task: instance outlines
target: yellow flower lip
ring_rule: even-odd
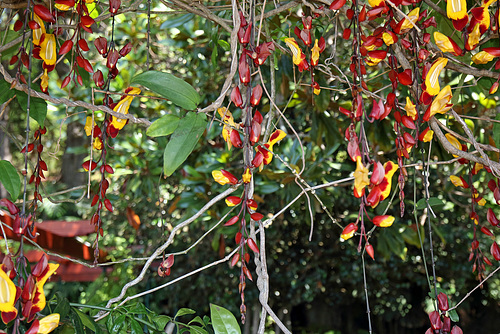
[[[448,0],[447,3],[447,17],[453,20],[459,20],[465,18],[467,15],[467,5],[466,0]]]
[[[294,38],[285,38],[285,42],[286,44],[290,49],[292,53],[293,57],[293,64],[298,65],[302,62],[303,56],[302,50],[300,48]]]
[[[59,326],[60,316],[58,313],[54,313],[47,316],[46,316],[39,320],[39,326],[38,333],[36,334],[47,334],[51,332],[56,328]]]
[[[53,34],[44,34],[43,40],[40,45],[41,49],[40,50],[40,57],[42,58],[46,65],[53,65],[55,64],[57,59],[56,46],[55,35]]]
[[[3,270],[0,266],[0,312],[18,312],[14,305],[15,301],[16,293],[16,288],[13,282]]]
[[[441,57],[434,62],[426,76],[425,81],[426,86],[426,90],[429,95],[433,96],[438,94],[440,90],[439,80],[439,75],[446,65],[449,60],[445,58]]]
[[[140,94],[141,90],[138,88],[134,87],[130,87],[128,94],[132,94],[128,95],[118,102],[118,104],[114,107],[113,111],[123,114],[127,114],[134,96],[131,96],[134,95]],[[127,119],[120,119],[114,116],[113,115],[111,124],[115,129],[120,130],[124,127],[127,122]]]

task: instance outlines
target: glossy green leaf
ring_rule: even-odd
[[[200,101],[200,96],[193,87],[181,79],[176,77],[173,75],[168,73],[156,71],[146,71],[134,77],[131,82],[131,85],[139,84],[169,100],[180,107],[188,110],[192,110],[196,108]]]
[[[37,121],[37,122],[42,128],[47,114],[47,104],[45,100],[39,98],[31,97],[30,100],[30,117]],[[26,111],[28,98],[27,94],[23,92],[19,91],[16,93],[16,97],[23,111]]]
[[[172,175],[175,170],[184,162],[191,153],[205,130],[206,126],[205,114],[188,113],[184,118],[180,120],[178,126],[173,133],[169,142],[164,151],[164,174],[168,176]]]
[[[155,137],[166,136],[172,134],[177,127],[179,123],[179,117],[171,114],[168,114],[158,119],[151,124],[147,129],[146,134],[151,137]]]
[[[15,95],[16,91],[10,89],[10,85],[5,81],[3,79],[0,83],[0,104],[2,104],[6,102]]]
[[[448,316],[449,316],[452,322],[458,323],[460,319],[459,320],[459,316],[456,310],[457,309],[454,309],[448,312]]]
[[[171,317],[164,315],[160,315],[153,318],[154,325],[155,324],[159,330],[164,330],[165,326],[172,320]]]
[[[211,318],[215,334],[241,334],[241,330],[239,326],[238,322],[232,313],[223,307],[212,304],[210,304]]]
[[[112,326],[110,330],[110,333],[115,334],[120,332],[122,328],[126,325],[126,316],[123,314],[113,319],[114,320]]]
[[[16,200],[20,193],[21,189],[21,182],[20,177],[16,169],[9,161],[5,160],[0,160],[0,181],[7,191],[11,196],[12,200]]]
[[[193,310],[188,308],[181,308],[176,314],[174,318],[180,317],[184,315],[187,315],[194,314],[197,312]]]
[[[74,326],[75,332],[77,334],[85,334],[85,331],[81,320],[79,316],[75,311],[75,309],[72,309],[71,315],[71,319]]]
[[[130,323],[130,333],[133,334],[143,334],[144,332],[143,327],[139,322],[134,319],[129,319]]]

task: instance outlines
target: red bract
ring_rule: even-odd
[[[13,215],[17,215],[15,214],[19,213],[19,209],[16,207],[14,203],[9,200],[4,198],[5,199],[0,199],[0,206],[4,206],[8,209],[10,214]]]
[[[260,221],[265,216],[260,213],[256,212],[252,214],[251,215],[251,219],[255,221]]]
[[[109,3],[109,12],[113,15],[117,13],[121,5],[121,1],[119,0],[110,0]]]
[[[263,92],[263,90],[260,84],[258,84],[253,88],[251,97],[250,101],[252,106],[254,107],[258,105],[260,102]]]
[[[431,323],[431,327],[434,331],[438,330],[442,328],[442,323],[439,312],[438,311],[434,311],[429,314],[429,318]]]
[[[241,108],[243,104],[243,100],[241,95],[240,90],[238,86],[235,86],[232,91],[230,97],[232,102],[239,108]]]
[[[22,27],[23,25],[23,21],[21,20],[17,20],[14,25],[14,31],[18,32]]]
[[[494,241],[490,248],[490,252],[492,256],[493,256],[496,261],[500,261],[500,249],[499,245],[495,242]]]
[[[94,44],[98,52],[102,55],[106,55],[107,53],[107,39],[103,37],[100,37],[95,40],[94,39]]]
[[[238,70],[240,79],[240,82],[244,84],[246,87],[250,81],[250,69],[246,59],[246,57],[244,53],[242,53],[241,57],[240,57]]]
[[[78,44],[81,49],[81,50],[85,51],[89,51],[90,50],[87,43],[84,39],[79,39],[78,42]]]
[[[233,267],[238,263],[240,256],[240,254],[239,253],[235,253],[232,258],[231,263],[231,267]]]
[[[63,55],[67,53],[72,49],[74,44],[72,40],[66,40],[61,46],[59,50],[59,55]]]
[[[236,185],[238,183],[238,179],[231,173],[225,170],[221,169],[221,172],[223,176],[227,178],[232,185]]]
[[[259,249],[255,241],[251,238],[249,238],[248,240],[247,238],[247,243],[250,248],[250,249],[256,253],[260,253]]]
[[[93,170],[97,167],[97,163],[93,162],[95,161],[90,162],[90,160],[85,161],[82,165],[82,166],[86,172],[87,171],[89,170],[89,166],[91,166],[91,170]]]
[[[463,334],[463,332],[460,327],[459,327],[455,325],[452,329],[451,332],[451,334]]]
[[[233,225],[238,221],[239,217],[240,216],[234,216],[225,223],[224,226],[229,226]]]
[[[105,82],[104,83],[103,73],[99,70],[93,74],[93,78],[95,85],[101,88],[104,86]]]
[[[412,73],[411,69],[406,69],[406,70],[398,74],[398,81],[403,85],[407,85],[405,86],[411,85],[413,81],[412,78]]]
[[[104,201],[104,205],[108,211],[113,212],[113,208],[111,203],[109,199],[105,199]]]
[[[43,21],[51,23],[55,23],[56,21],[55,17],[54,16],[50,11],[49,9],[42,5],[35,5],[33,8],[36,15],[38,15]]]
[[[368,255],[374,260],[374,250],[372,245],[370,244],[366,244],[365,249]]]
[[[32,20],[28,22],[28,26],[33,30],[41,28],[41,27],[36,21]]]
[[[447,295],[441,292],[441,293],[438,294],[437,298],[438,304],[438,308],[442,311],[447,311],[449,308],[448,298]]]
[[[120,57],[119,53],[115,50],[111,50],[108,55],[107,60],[106,66],[110,69],[112,69],[116,67],[117,62]]]
[[[243,145],[240,135],[238,131],[234,129],[231,130],[230,138],[231,142],[234,147],[241,148]]]
[[[346,2],[346,0],[334,0],[329,7],[330,10],[338,10],[344,6]]]
[[[92,17],[88,16],[82,16],[81,19],[81,26],[85,27],[89,27],[96,22],[94,20]]]
[[[125,57],[132,49],[132,45],[130,42],[128,43],[124,46],[122,48],[119,52],[119,53],[121,57]]]
[[[492,237],[494,237],[494,234],[487,228],[483,226],[482,228],[481,226],[481,232],[486,235]]]
[[[493,226],[498,226],[500,222],[491,208],[489,208],[487,212],[487,219],[489,223]]]

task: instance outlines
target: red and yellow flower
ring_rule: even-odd
[[[217,109],[217,110],[224,124],[222,132],[223,138],[226,142],[229,150],[232,148],[231,135],[232,130],[240,127],[235,123],[232,115],[231,112],[224,107],[220,108]]]
[[[415,27],[417,21],[419,17],[419,12],[420,8],[418,7],[409,12],[407,16],[409,18],[404,18],[398,25],[396,31],[397,33],[402,34],[408,31],[414,27]]]
[[[263,145],[260,145],[256,147],[257,152],[252,162],[252,166],[261,168],[265,165],[268,165],[272,160],[273,152],[273,146],[280,141],[286,136],[286,133],[281,130],[276,130],[270,137],[267,143]]]
[[[12,320],[16,317],[18,312],[15,306],[17,290],[17,288],[1,266],[0,267],[0,310],[2,321],[6,324]]]
[[[428,121],[431,117],[438,113],[443,114],[452,108],[453,104],[451,102],[452,96],[451,87],[448,85],[442,89],[434,99],[432,103],[426,112],[423,118],[424,121]]]
[[[439,79],[439,75],[446,65],[448,61],[446,58],[440,57],[433,63],[427,74],[425,79],[426,91],[431,96],[437,95],[440,91]]]
[[[450,143],[451,144],[457,149],[460,150],[462,150],[462,146],[461,144],[452,134],[448,133],[444,135]],[[458,157],[458,156],[453,154],[454,157]]]
[[[53,34],[49,34],[45,33],[42,37],[42,39],[40,45],[40,57],[42,58],[46,65],[55,65],[57,59],[56,44],[55,35]]]
[[[37,15],[34,12],[33,14],[33,19],[40,27],[32,30],[34,31],[32,32],[33,36],[33,44],[37,46],[39,46],[43,35],[47,32],[46,31],[43,20]]]
[[[460,47],[456,44],[454,40],[447,36],[437,31],[435,32],[434,33],[434,39],[437,46],[442,52],[449,52],[454,54],[458,56],[462,54],[462,51]]]
[[[223,170],[216,170],[212,171],[212,175],[215,181],[220,184],[224,185],[228,183],[235,185],[238,183],[238,179],[232,174],[222,169]]]
[[[125,90],[125,93],[130,95],[124,95],[122,98],[113,109],[114,111],[124,115],[128,114],[130,106],[134,97],[133,95],[141,94],[141,89],[134,87],[130,87]],[[110,124],[115,130],[120,130],[124,127],[127,122],[127,119],[122,119],[112,116],[112,120]]]
[[[455,187],[462,187],[466,189],[470,187],[469,186],[465,180],[464,180],[462,176],[458,177],[460,176],[451,175],[450,178],[450,180]]]
[[[466,17],[467,15],[467,5],[466,0],[448,0],[447,3],[447,17],[453,20],[460,20]]]
[[[344,229],[341,234],[341,241],[345,241],[353,237],[355,233],[358,229],[358,227],[356,224],[352,223],[349,223]]]
[[[406,97],[406,101],[405,110],[407,114],[407,116],[412,118],[414,120],[417,115],[416,106],[411,100],[409,97]]]
[[[354,193],[355,197],[359,198],[363,196],[365,187],[369,185],[370,181],[368,176],[369,172],[367,167],[364,166],[361,160],[361,156],[357,156],[356,159],[356,165],[357,163],[356,169],[353,176],[354,176]]]
[[[390,215],[380,215],[374,217],[373,220],[374,225],[378,226],[379,227],[390,227],[393,223],[395,219],[396,218]]]

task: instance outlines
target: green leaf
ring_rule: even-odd
[[[92,318],[78,309],[75,308],[74,311],[79,317],[83,325],[88,328],[95,332],[96,332],[96,325]]]
[[[202,327],[196,326],[189,326],[189,332],[193,334],[208,334],[208,332],[204,329]]]
[[[428,200],[429,204],[433,209],[437,206],[444,206],[444,202],[440,199],[435,197],[430,197]],[[416,209],[425,209],[426,207],[426,202],[425,198],[421,198],[417,203],[416,207],[418,208]]]
[[[10,89],[10,85],[5,81],[3,79],[0,83],[0,104],[3,104],[15,95],[15,91]]]
[[[197,312],[193,310],[188,308],[181,308],[176,314],[174,318],[176,318],[185,315],[194,314]]]
[[[205,114],[188,113],[184,118],[180,120],[178,126],[173,133],[170,140],[167,145],[164,152],[164,173],[167,177],[173,174],[173,173],[187,158],[193,150],[197,142],[198,142],[206,127]]]
[[[75,328],[75,333],[80,334],[85,334],[85,333],[82,322],[79,316],[75,311],[75,309],[72,309],[71,315],[71,319],[73,324]]]
[[[123,314],[122,314],[117,317],[114,320],[110,333],[115,334],[119,333],[126,323],[126,316]]]
[[[59,302],[58,300],[57,306],[55,308],[53,313],[57,313],[59,314],[61,319],[67,318],[66,317],[70,311],[70,306],[69,302],[66,298],[62,298]],[[59,300],[59,296],[57,296],[58,298]]]
[[[0,181],[11,196],[11,198],[15,201],[18,197],[20,193],[21,189],[21,182],[20,177],[16,169],[9,161],[5,160],[0,160]]]
[[[499,148],[500,146],[500,123],[494,122],[493,125],[493,132],[492,130],[493,135],[493,139],[495,143],[497,148]],[[495,119],[496,120],[500,121],[500,113],[497,113]]]
[[[31,97],[30,100],[30,117],[37,121],[37,122],[42,128],[47,114],[47,104],[45,100],[39,98]],[[26,111],[28,98],[27,94],[23,92],[19,91],[16,93],[16,97],[22,109],[22,110]]]
[[[193,87],[186,82],[168,73],[156,71],[147,71],[138,75],[133,78],[131,84],[139,84],[164,97],[180,107],[188,110],[192,110],[196,108],[200,101],[200,96]]]
[[[215,334],[241,334],[241,330],[236,319],[232,313],[223,307],[212,304],[210,304],[211,316],[212,323],[214,330]]]
[[[169,316],[164,315],[160,315],[153,318],[153,321],[159,330],[163,330],[167,324],[168,323],[172,320]]]
[[[143,328],[139,322],[134,319],[130,319],[130,324],[131,334],[143,334],[144,332]]]
[[[153,122],[147,129],[146,134],[151,137],[155,137],[166,136],[172,134],[177,127],[179,122],[179,117],[171,114],[167,114]]]
[[[449,316],[452,322],[458,323],[459,321],[459,317],[457,312],[456,309],[454,309],[448,312],[448,316]]]
[[[225,51],[230,51],[230,45],[227,41],[223,40],[218,40],[218,45]]]

